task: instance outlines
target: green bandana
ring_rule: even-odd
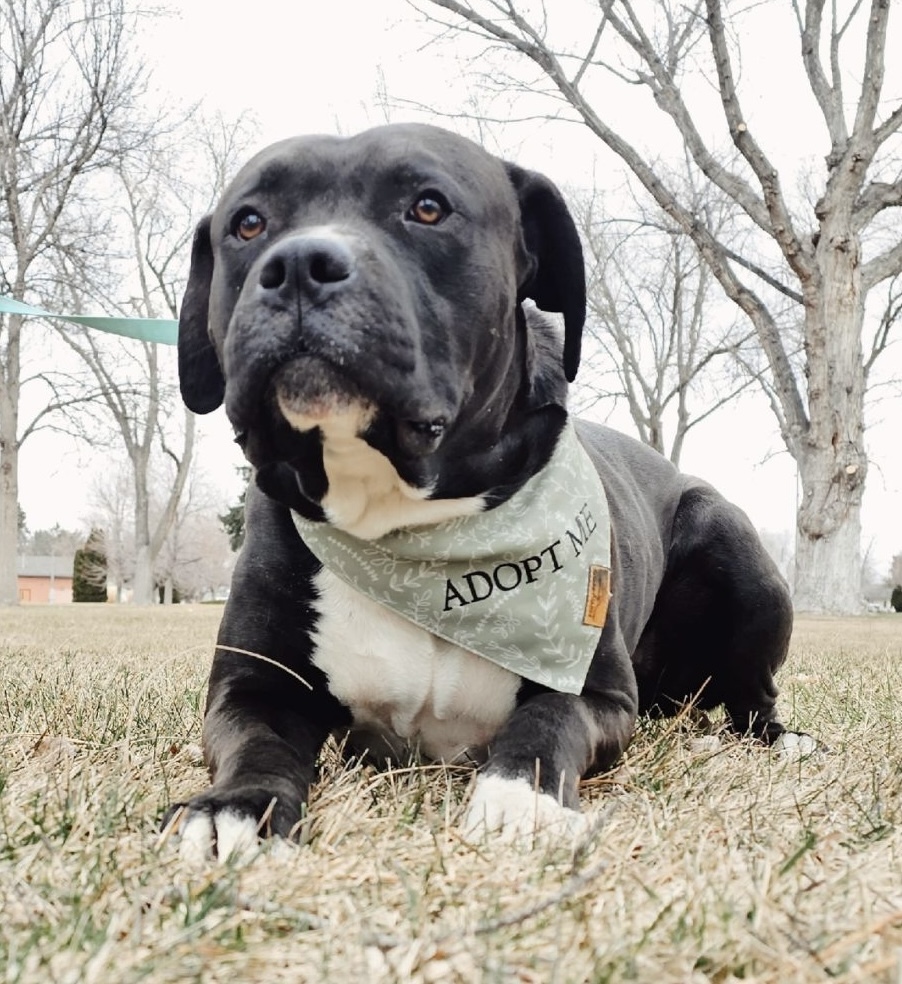
[[[304,542],[323,565],[354,588],[425,629],[527,679],[564,693],[580,694],[601,633],[610,595],[610,521],[604,489],[571,424],[566,424],[549,464],[507,501],[488,511],[429,526],[403,528],[371,541],[358,539],[326,523],[310,521],[293,512],[294,522]]]

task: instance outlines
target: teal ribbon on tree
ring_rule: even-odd
[[[147,342],[176,345],[178,335],[178,321],[171,319],[149,318],[130,318],[99,316],[67,315],[52,313],[5,296],[0,295],[0,313],[8,313],[64,321]]]

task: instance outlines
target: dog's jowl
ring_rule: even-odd
[[[784,659],[792,625],[788,592],[745,515],[704,482],[682,475],[660,455],[620,433],[567,416],[567,384],[577,373],[585,308],[584,264],[575,226],[557,189],[544,177],[499,160],[460,136],[430,126],[393,124],[349,138],[303,137],[279,142],[249,161],[196,232],[179,333],[180,386],[187,406],[203,414],[223,404],[256,477],[247,497],[246,537],[219,632],[204,723],[204,745],[213,785],[180,806],[183,851],[227,855],[268,834],[297,834],[321,747],[330,734],[347,736],[347,750],[381,760],[421,756],[478,766],[477,784],[462,825],[468,836],[528,837],[536,829],[580,830],[579,781],[617,762],[642,711],[668,715],[692,698],[704,709],[723,704],[731,728],[768,744],[781,737],[773,674]],[[563,314],[562,338],[541,311]]]

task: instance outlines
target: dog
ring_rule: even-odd
[[[202,741],[213,784],[177,807],[183,853],[229,857],[268,834],[297,839],[320,750],[330,735],[346,735],[349,751],[396,761],[413,754],[479,768],[462,826],[467,835],[523,840],[538,830],[580,831],[579,782],[617,763],[641,713],[673,715],[690,700],[703,710],[723,705],[729,728],[768,746],[788,740],[776,713],[775,672],[784,660],[793,624],[788,589],[745,514],[701,480],[683,475],[663,456],[615,430],[568,416],[567,387],[577,374],[586,304],[583,258],[578,233],[559,190],[546,177],[497,158],[466,138],[430,125],[380,126],[348,138],[308,135],[275,143],[246,164],[195,232],[178,340],[180,387],[186,406],[200,414],[224,407],[255,476],[246,496],[246,536],[222,620],[209,682]],[[542,311],[562,315],[562,333]],[[409,590],[392,608],[389,594]]]

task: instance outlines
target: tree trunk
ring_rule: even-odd
[[[150,528],[150,502],[148,477],[150,448],[146,439],[143,444],[133,449],[132,456],[135,490],[134,525],[135,553],[132,603],[138,605],[148,605],[153,603],[154,580],[153,569],[155,559],[151,543]],[[153,433],[151,427],[148,432]]]
[[[862,611],[860,540],[861,486],[856,474],[847,472],[854,464],[843,465],[845,458],[829,449],[810,453],[799,469],[802,488],[802,498],[799,506],[796,542],[794,604],[796,610],[816,613],[855,614]]]
[[[852,227],[848,207],[841,206],[824,218],[817,250],[818,282],[806,301],[805,341],[810,424],[805,435],[794,447],[802,491],[798,512],[794,605],[800,611],[854,615],[863,610],[860,551],[861,504],[868,464],[864,443],[864,411],[865,375],[861,341],[864,316],[864,295],[861,282],[860,242]]]
[[[17,562],[18,546],[18,475],[17,466],[18,450],[14,441],[9,441],[4,437],[0,437],[0,607],[18,604]],[[0,393],[0,402],[6,404],[5,398]],[[5,426],[0,430],[0,434],[5,434]],[[7,409],[4,405],[3,412]]]
[[[19,600],[17,574],[19,502],[18,497],[18,453],[20,345],[21,316],[9,315],[6,320],[6,359],[0,362],[0,606],[17,605]],[[20,287],[20,277],[15,286]]]
[[[153,560],[150,554],[149,544],[136,544],[135,566],[133,584],[132,603],[138,605],[149,605],[154,603],[154,594]]]

